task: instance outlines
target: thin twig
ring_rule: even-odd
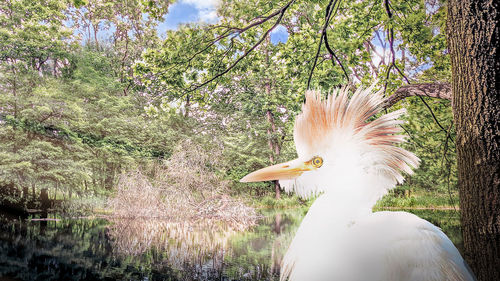
[[[256,43],[242,55],[236,60],[227,68],[223,71],[217,74],[211,78],[200,84],[196,85],[192,88],[185,91],[185,94],[192,92],[206,85],[227,73],[231,70],[243,59],[262,43],[269,34],[281,21],[287,9],[296,1],[292,0],[289,2],[279,10],[267,17],[265,21],[279,14],[278,18],[273,26],[267,30],[257,43]],[[259,24],[254,23],[241,30],[244,31]]]
[[[365,30],[359,38],[363,38],[366,34],[368,32],[374,28],[378,25],[378,23],[373,26],[369,28],[365,29]],[[370,18],[372,12],[374,7],[375,7],[375,5],[371,5],[371,7],[369,11],[368,12],[367,16],[364,17],[366,18]]]
[[[334,52],[330,46],[328,39],[328,35],[327,28],[325,28],[323,32],[324,32],[324,35],[325,45],[328,51],[332,57],[334,57],[337,62],[341,67],[348,82],[350,81],[346,70],[344,66]],[[336,9],[334,13],[332,14],[336,14],[338,10],[341,3],[341,0],[340,1],[337,6],[336,4]],[[327,20],[327,26],[330,21],[331,17],[331,12]],[[332,65],[335,66],[335,64],[332,59]]]
[[[242,28],[224,25],[220,25],[208,28],[207,30],[222,28],[227,28],[223,32],[208,44],[202,49],[198,51],[192,55],[187,59],[182,61],[183,62],[176,63],[170,67],[156,74],[161,74],[168,73],[170,70],[179,65],[190,65],[191,61],[199,55],[205,52],[221,40],[226,38],[236,33],[241,34],[246,31],[254,27],[262,24],[273,18],[281,13],[282,9],[291,5],[295,0],[292,0],[280,9],[273,13],[267,16],[263,17],[257,17],[251,20],[252,23]],[[256,21],[256,19],[260,19]]]
[[[330,21],[333,9],[336,5],[338,0],[330,0],[326,8],[325,17],[325,23],[322,29],[322,31],[316,54],[314,60],[313,65],[310,71],[307,84],[307,88],[309,88],[313,73],[315,68],[317,64],[317,60],[318,60],[321,48],[329,22]]]
[[[414,137],[404,126],[400,124],[399,127],[400,127],[405,131],[406,135],[408,135],[412,141],[414,143],[419,146],[419,147],[424,149],[428,151],[430,151],[430,149],[429,148],[422,145],[421,143],[417,142],[417,141]]]
[[[392,25],[388,31],[388,35],[389,45],[391,53],[391,64],[388,69],[385,82],[384,89],[384,94],[387,87],[388,79],[390,74],[390,70],[394,67],[402,77],[403,77],[407,84],[411,84],[409,80],[405,74],[400,70],[395,61],[394,40],[394,33]],[[454,144],[454,141],[448,134],[447,130],[441,125],[434,113],[432,109],[422,97],[418,96],[421,101],[422,101],[429,111],[435,122]],[[392,19],[392,13],[390,9],[390,5],[389,0],[384,0],[384,5],[389,19]]]
[[[384,95],[387,89],[388,81],[390,74],[391,71],[393,67],[397,68],[396,64],[395,63],[395,54],[393,46],[394,38],[393,28],[391,26],[387,32],[391,54],[391,63],[387,71],[385,84],[384,85]],[[390,10],[388,10],[389,17],[391,17]],[[409,83],[408,79],[406,79],[407,81],[407,83]],[[404,75],[403,76],[406,78]]]
[[[331,48],[328,41],[327,33],[325,30],[325,45],[329,53],[334,57],[337,62],[341,67],[348,82],[350,81],[347,73],[345,68]],[[335,65],[332,59],[332,63],[334,67]]]

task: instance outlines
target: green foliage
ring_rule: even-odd
[[[168,33],[162,44],[145,52],[141,61],[134,66],[135,75],[151,95],[158,96],[162,103],[169,103],[176,100],[188,107],[193,101],[214,117],[210,124],[220,130],[215,135],[224,145],[227,178],[236,181],[247,173],[270,164],[291,159],[295,154],[292,139],[292,122],[300,108],[319,38],[318,31],[322,28],[327,1],[314,1],[294,3],[285,14],[281,22],[289,34],[287,43],[271,44],[267,38],[225,75],[217,77],[260,39],[262,34],[274,24],[274,19],[252,27],[242,32],[227,27],[250,25],[259,16],[268,14],[285,4],[280,1],[249,3],[242,1],[225,1],[219,9],[220,23],[213,25],[187,25]],[[334,22],[328,29],[329,43],[350,76],[366,84],[371,84],[376,76],[386,76],[387,71],[397,72],[390,64],[390,49],[387,39],[389,28],[394,30],[395,65],[415,81],[433,81],[449,77],[449,61],[446,50],[444,34],[446,10],[441,2],[409,1],[391,1],[393,17],[389,18],[383,5],[373,5],[368,2],[343,2],[337,7]],[[411,103],[409,132],[413,137],[408,146],[422,158],[422,168],[410,182],[428,190],[454,188],[454,176],[443,176],[454,172],[453,144],[441,145],[439,151],[425,147],[434,148],[445,140],[441,134],[437,134],[428,110],[419,100]],[[322,45],[319,51],[320,56],[311,81],[311,87],[329,90],[346,82],[342,68]],[[438,119],[445,124],[450,120],[449,104],[439,102],[431,105]],[[387,88],[389,93],[404,83],[402,77],[387,74]],[[267,186],[263,184],[251,184],[249,189],[258,194],[265,193]],[[216,78],[203,87],[198,86],[212,78]],[[243,186],[235,184],[236,190],[242,190]],[[443,154],[445,161],[437,161]],[[216,38],[222,39],[211,45]],[[414,149],[417,144],[423,149]]]
[[[81,198],[77,198],[70,200],[65,200],[60,202],[56,207],[56,212],[62,216],[65,217],[73,218],[85,216],[89,216],[98,213],[105,213],[107,198],[105,197],[92,196],[94,197]]]
[[[436,100],[426,99],[434,114],[439,121],[444,130],[440,128],[431,115],[430,111],[424,106],[419,98],[409,98],[404,102],[408,110],[408,123],[404,126],[409,136],[408,141],[404,146],[409,150],[414,152],[421,160],[420,166],[412,177],[408,181],[408,185],[433,192],[438,191],[446,194],[450,191],[456,191],[457,187],[455,145],[454,141],[456,134],[452,125],[453,120],[450,103],[449,101]]]
[[[457,192],[455,191],[450,194],[443,192],[433,192],[425,191],[416,187],[409,189],[398,189],[390,192],[377,202],[373,209],[376,210],[387,208],[407,208],[411,209],[428,208],[432,209],[434,208],[438,209],[443,208],[458,208],[459,201]],[[399,193],[397,192],[402,190],[409,190],[409,193]]]
[[[151,158],[168,156],[172,148],[171,144],[179,137],[169,127],[181,121],[175,118],[164,120],[152,119],[144,113],[143,100],[135,96],[124,96],[122,90],[123,85],[112,72],[113,62],[106,54],[82,47],[79,52],[71,55],[74,66],[70,77],[60,77],[49,75],[34,78],[30,73],[16,77],[28,80],[35,79],[39,82],[35,86],[14,91],[4,88],[2,104],[0,135],[1,141],[0,150],[4,160],[1,164],[0,183],[5,184],[14,184],[19,189],[30,187],[30,198],[38,198],[37,190],[48,187],[51,197],[62,191],[66,198],[76,193],[79,197],[99,194],[105,189],[112,189],[122,168],[136,165]]]
[[[288,32],[288,42],[273,44],[268,37],[226,73],[236,60],[252,48],[276,22],[277,17],[242,31],[247,26],[282,7],[286,1],[251,2],[245,1],[222,1],[217,11],[220,21],[216,24],[188,24],[167,32],[165,39],[159,39],[157,28],[172,1],[41,1],[15,0],[0,4],[0,157],[0,185],[14,185],[19,192],[27,190],[33,199],[41,188],[48,188],[51,196],[82,197],[109,193],[114,187],[121,172],[140,166],[151,166],[157,159],[169,158],[177,145],[188,138],[208,151],[222,150],[216,173],[231,181],[233,194],[263,197],[264,205],[287,206],[297,201],[287,196],[282,204],[272,201],[270,183],[240,184],[239,179],[250,172],[271,164],[289,160],[296,156],[293,141],[293,120],[299,112],[319,43],[328,1],[295,1],[284,14],[281,24]],[[322,43],[309,87],[327,91],[347,83],[343,68],[351,80],[366,85],[379,78],[379,85],[386,85],[388,95],[405,81],[391,64],[387,34],[391,28],[394,32],[395,65],[413,82],[447,81],[450,65],[445,43],[446,6],[441,1],[390,1],[393,15],[390,19],[383,6],[365,1],[339,1],[327,31],[329,44],[338,58],[334,59]],[[456,192],[456,164],[451,110],[448,102],[425,99],[444,130],[437,125],[427,108],[419,98],[411,98],[395,106],[408,108],[408,124],[403,125],[410,139],[404,146],[422,159],[421,166],[403,187],[447,194]]]
[[[302,207],[307,208],[314,202],[315,198],[304,200],[295,195],[283,194],[280,199],[276,199],[273,194],[270,194],[258,197],[257,197],[252,200],[252,205],[260,209],[282,209]]]
[[[72,31],[65,27],[63,23],[65,19],[66,3],[60,0],[46,0],[40,1],[19,0],[3,1],[0,5],[0,61],[11,60],[10,66],[17,71],[27,71],[29,67],[38,71],[47,66],[46,61],[50,58],[62,59],[66,57],[67,53],[71,46],[66,39],[71,37]]]

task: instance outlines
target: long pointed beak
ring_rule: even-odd
[[[296,160],[294,160],[287,162],[278,164],[261,169],[253,172],[247,175],[240,180],[240,182],[255,182],[272,180],[276,180],[293,179],[300,176],[303,172],[308,171],[315,169],[310,162],[300,162]]]

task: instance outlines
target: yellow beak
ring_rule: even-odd
[[[278,164],[261,169],[253,172],[247,175],[240,180],[240,182],[255,182],[272,180],[276,180],[293,179],[300,176],[303,172],[312,170],[317,168],[312,166],[311,161],[303,162],[299,162],[294,160],[287,162]]]

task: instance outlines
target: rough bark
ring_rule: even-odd
[[[452,66],[453,110],[457,135],[456,144],[462,227],[466,260],[480,281],[500,280],[500,127],[499,81],[500,61],[498,49],[500,45],[498,20],[499,20],[498,2],[490,0],[451,0],[448,5],[448,42]]]
[[[104,184],[103,184],[106,190],[112,190],[114,187],[114,182],[116,178],[116,174],[120,171],[118,171],[118,166],[113,163],[106,163],[104,169],[105,169],[104,176]]]
[[[271,129],[270,136],[273,136],[270,141],[271,141],[271,151],[272,149],[271,155],[276,155],[278,157],[280,154],[280,147],[278,143],[278,142],[274,136],[276,135],[277,131],[274,120],[274,117],[270,111],[268,111],[268,120],[271,125]],[[280,185],[278,180],[274,180],[275,197],[276,199],[280,199],[281,195],[280,196],[281,190]],[[270,162],[274,164],[274,157],[272,156],[273,160]]]

